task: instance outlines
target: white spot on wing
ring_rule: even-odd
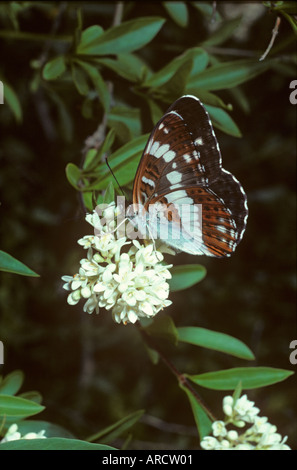
[[[154,181],[153,181],[149,179],[144,176],[143,176],[141,180],[146,184],[147,184],[153,188],[155,187],[155,185]]]
[[[199,145],[203,145],[203,141],[202,137],[198,137],[195,141],[195,144]]]
[[[163,156],[164,159],[167,163],[174,159],[176,155],[176,152],[175,152],[171,150],[167,152],[163,155]]]
[[[180,172],[176,171],[169,172],[166,176],[168,180],[171,184],[176,184],[181,182],[182,178],[182,174]]]

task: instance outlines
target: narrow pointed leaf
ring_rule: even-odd
[[[182,27],[186,27],[188,23],[188,11],[187,7],[186,2],[180,2],[182,1],[174,2],[164,1],[166,2],[162,2],[163,5],[171,17],[178,25]]]
[[[226,111],[220,108],[209,105],[205,106],[209,113],[213,123],[215,127],[226,133],[235,137],[241,137],[242,135],[237,125],[234,121]]]
[[[212,425],[212,422],[206,412],[198,402],[195,397],[190,391],[189,389],[180,384],[181,389],[186,393],[190,403],[196,424],[200,439],[200,441],[206,436],[210,434]]]
[[[116,55],[131,52],[141,48],[153,39],[160,29],[165,21],[163,18],[153,17],[144,17],[131,20],[109,29],[99,36],[95,37],[92,41],[86,44],[86,42],[80,43],[77,49],[77,54],[100,55],[106,55],[111,54]]]
[[[17,95],[11,86],[4,82],[3,86],[4,88],[4,104],[7,104],[12,112],[17,122],[20,123],[22,120],[22,110],[21,105],[19,99]]]
[[[3,271],[17,274],[27,276],[35,277],[39,277],[39,274],[36,273],[29,268],[21,262],[16,259],[7,253],[3,251],[0,250],[0,271]]]
[[[43,411],[45,407],[32,401],[23,398],[2,394],[0,394],[0,416],[5,416],[19,418],[17,419],[24,418],[34,415]]]
[[[178,337],[178,341],[185,342],[195,345],[222,352],[247,360],[253,360],[254,356],[251,350],[242,342],[236,338],[226,334],[198,327],[181,327],[177,329]]]
[[[242,389],[252,389],[267,386],[284,380],[294,373],[291,371],[267,367],[247,367],[245,368],[235,368],[195,375],[187,375],[188,378],[196,384],[210,389],[223,390],[234,390],[240,380],[242,384]]]
[[[245,59],[230,62],[220,63],[208,68],[202,72],[196,75],[190,77],[187,86],[188,91],[195,89],[218,90],[232,88],[245,82],[266,71],[270,66],[270,61],[260,62],[255,59]]]

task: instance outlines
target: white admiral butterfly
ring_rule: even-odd
[[[184,95],[173,103],[153,129],[140,161],[135,177],[133,189],[133,205],[128,209],[127,216],[140,231],[148,229],[151,238],[160,238],[176,250],[196,255],[202,254],[218,257],[230,256],[242,239],[246,226],[248,211],[246,195],[241,185],[233,175],[222,168],[222,159],[218,143],[208,113],[198,98],[191,95]],[[167,236],[163,235],[166,224]],[[190,224],[194,230],[190,231]],[[164,207],[168,210],[159,210]]]

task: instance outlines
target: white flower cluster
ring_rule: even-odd
[[[277,431],[277,427],[269,423],[267,417],[258,417],[260,409],[254,406],[254,402],[248,400],[247,395],[243,395],[235,401],[231,395],[223,398],[223,410],[225,414],[225,421],[215,421],[212,425],[212,430],[213,436],[208,436],[204,437],[200,444],[204,450],[291,450],[289,446],[285,444],[287,437],[283,438]],[[226,429],[230,424],[240,428],[246,427],[244,432],[240,433],[234,429]]]
[[[87,258],[81,259],[79,272],[73,276],[63,276],[62,279],[66,282],[63,287],[70,292],[66,301],[71,305],[77,304],[81,298],[86,300],[83,310],[87,313],[99,312],[99,308],[103,307],[107,310],[111,310],[113,318],[117,323],[134,323],[141,317],[152,317],[165,307],[173,303],[168,299],[169,291],[169,285],[167,280],[172,277],[168,269],[173,265],[164,266],[162,262],[164,258],[162,252],[167,251],[165,247],[156,248],[152,242],[146,245],[141,245],[137,240],[127,241],[127,237],[116,238],[117,225],[115,220],[120,210],[113,202],[103,211],[101,218],[96,211],[86,216],[86,220],[94,227],[96,235],[85,236],[77,242],[87,250]],[[128,252],[120,252],[125,245],[130,245]]]
[[[9,428],[4,437],[0,442],[2,443],[12,441],[23,439],[42,439],[46,438],[45,434],[45,430],[41,430],[41,431],[37,433],[33,432],[30,432],[22,436],[20,432],[18,430],[18,425],[14,423]]]

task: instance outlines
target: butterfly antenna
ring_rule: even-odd
[[[121,186],[118,181],[112,169],[109,164],[107,155],[105,158],[105,161],[110,171],[118,186],[120,190],[126,199],[128,199],[126,194]]]

